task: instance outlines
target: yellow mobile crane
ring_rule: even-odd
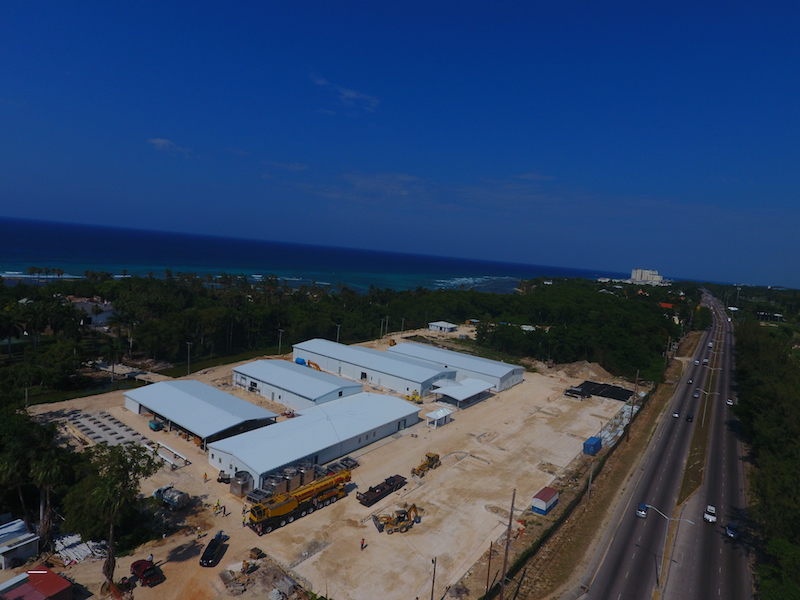
[[[347,469],[331,474],[298,488],[293,491],[277,494],[254,506],[250,509],[249,527],[260,535],[270,532],[310,513],[317,509],[329,505],[346,495],[345,484],[351,480],[351,472]]]

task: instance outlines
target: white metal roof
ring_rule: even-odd
[[[413,357],[400,354],[393,356],[381,351],[360,346],[349,346],[322,339],[312,339],[292,346],[302,351],[306,351],[326,356],[349,363],[363,366],[375,371],[392,375],[417,383],[422,383],[447,372],[451,372],[456,370],[442,367]]]
[[[353,438],[396,420],[411,417],[416,421],[418,410],[414,405],[395,397],[363,392],[299,411],[300,416],[211,443],[209,447],[211,451],[217,450],[231,454],[256,471],[253,475],[257,480],[260,475],[315,454],[342,441]]]
[[[444,395],[458,401],[462,401],[472,397],[493,387],[491,383],[481,380],[467,378],[453,385],[441,386],[435,392]],[[433,384],[436,386],[438,382]]]
[[[277,414],[198,381],[188,380],[186,381],[169,381],[156,383],[140,388],[124,391],[126,396],[202,438],[206,438],[214,434],[247,421],[276,418]]]
[[[429,323],[429,327],[452,328],[457,328],[456,324],[444,321],[434,321],[436,322],[431,322]]]
[[[436,410],[426,414],[426,418],[438,420],[450,415],[453,411],[449,409],[445,408],[440,408]]]
[[[406,342],[389,347],[387,352],[412,357],[458,369],[466,370],[499,378],[515,371],[522,372],[522,367],[498,361],[482,358],[429,345],[410,342]]]
[[[328,394],[344,389],[353,389],[362,390],[363,386],[358,383],[342,379],[333,375],[291,362],[284,360],[259,360],[233,368],[233,371],[282,389],[309,400],[314,401]]]
[[[29,542],[39,539],[39,536],[30,532],[23,520],[19,519],[0,526],[0,555]]]

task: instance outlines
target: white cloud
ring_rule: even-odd
[[[189,150],[178,146],[172,141],[167,139],[161,138],[151,138],[146,141],[151,144],[158,150],[164,152],[177,152],[187,154]]]
[[[341,104],[348,107],[352,107],[364,110],[368,112],[374,112],[381,101],[376,97],[332,83],[323,77],[311,73],[310,78],[314,84],[328,89],[336,93]]]

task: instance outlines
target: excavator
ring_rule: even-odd
[[[400,509],[391,514],[372,515],[372,519],[379,532],[385,532],[389,535],[397,531],[403,533],[407,531],[416,523],[420,521],[420,517],[419,510],[414,503],[407,509]]]
[[[427,453],[422,463],[416,467],[412,468],[411,475],[415,475],[419,477],[422,477],[430,470],[438,468],[441,464],[441,462],[439,454],[433,453]]]
[[[321,371],[321,369],[318,364],[314,362],[309,360],[307,363],[308,367],[309,367],[318,371]]]

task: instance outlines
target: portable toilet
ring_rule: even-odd
[[[548,514],[558,502],[559,494],[557,489],[550,487],[545,487],[533,497],[532,506],[532,511],[537,514],[544,515]]]
[[[596,455],[600,450],[602,446],[601,437],[591,437],[584,442],[584,448],[583,453],[589,455]]]

